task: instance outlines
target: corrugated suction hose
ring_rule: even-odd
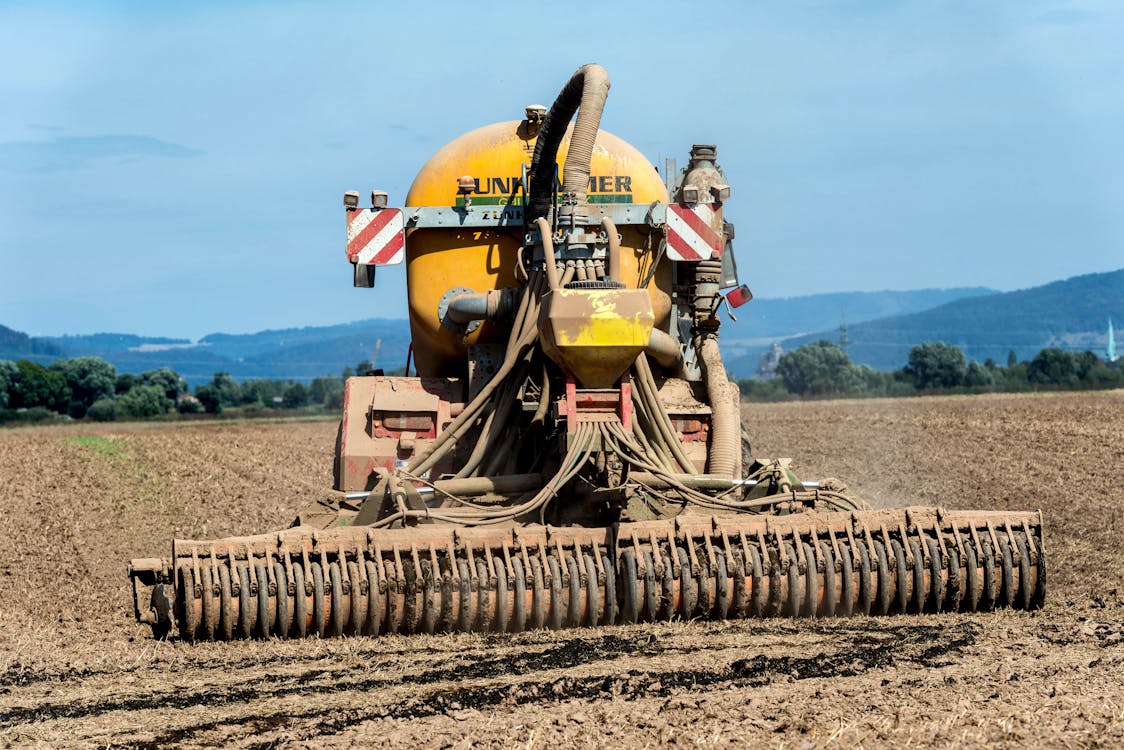
[[[705,375],[708,399],[712,408],[711,437],[711,446],[709,454],[707,472],[711,474],[736,477],[740,470],[740,426],[739,399],[737,386],[730,382],[725,371],[716,338],[704,337],[699,344],[699,354],[702,361]]]
[[[610,85],[607,71],[598,64],[588,64],[581,67],[565,85],[549,110],[538,136],[532,162],[529,198],[531,209],[530,220],[547,216],[550,210],[558,148],[574,113],[578,113],[563,174],[563,202],[571,205],[585,206],[593,147]]]

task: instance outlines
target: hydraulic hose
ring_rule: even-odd
[[[441,434],[411,462],[407,470],[412,474],[420,475],[437,463],[472,426],[483,410],[517,364],[517,355],[533,344],[538,335],[537,321],[538,313],[538,296],[541,291],[541,282],[538,274],[533,274],[523,289],[519,306],[502,364],[476,396]]]
[[[557,152],[570,120],[578,112],[563,173],[563,205],[585,206],[593,147],[610,85],[608,75],[602,65],[588,64],[579,69],[565,85],[551,107],[539,132],[532,161],[529,191],[530,220],[549,215],[557,161]]]
[[[536,219],[536,225],[539,231],[543,247],[544,259],[544,267],[550,291],[557,291],[561,286],[557,269],[551,228],[545,217]]]
[[[635,363],[640,399],[645,405],[655,431],[650,436],[654,446],[663,441],[666,449],[678,464],[683,472],[693,472],[694,465],[686,455],[682,444],[658,395],[658,390],[650,367],[644,355],[640,355]]]

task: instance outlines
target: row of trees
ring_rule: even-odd
[[[24,418],[36,419],[56,414],[65,414],[73,418],[89,417],[96,419],[118,414],[130,417],[145,417],[166,412],[187,389],[187,384],[178,374],[166,367],[136,375],[129,374],[117,375],[113,366],[96,356],[55,361],[48,367],[29,360],[0,361],[0,408],[6,416],[17,414]]]
[[[49,367],[29,360],[0,361],[0,421],[12,420],[31,421],[66,415],[75,419],[87,418],[100,421],[154,417],[177,411],[184,414],[205,412],[215,414],[228,410],[247,413],[267,409],[322,409],[335,412],[343,408],[343,381],[357,371],[347,367],[341,377],[327,376],[317,378],[307,385],[298,381],[261,379],[238,382],[228,373],[218,371],[208,383],[198,386],[192,394],[185,380],[172,369],[162,368],[138,374],[117,374],[113,365],[95,356],[55,361]],[[370,369],[369,362],[360,362],[357,369],[362,373]]]
[[[105,421],[160,416],[175,410],[186,414],[202,412],[218,414],[226,410],[248,413],[269,409],[307,409],[337,412],[342,409],[344,380],[357,372],[366,374],[372,366],[366,360],[336,376],[319,377],[307,384],[289,380],[249,380],[239,383],[228,373],[220,372],[190,393],[186,381],[169,367],[138,374],[117,374],[113,366],[97,357],[79,357],[42,365],[28,360],[0,361],[0,419],[36,420],[63,414],[72,418]],[[1042,349],[1032,360],[1019,362],[1012,350],[1004,367],[989,359],[982,363],[967,360],[960,348],[946,343],[927,343],[911,348],[907,365],[896,372],[884,372],[852,363],[846,353],[829,341],[823,340],[781,355],[773,380],[739,380],[742,393],[753,398],[782,398],[789,395],[899,395],[934,390],[1020,390],[1036,386],[1071,387],[1124,387],[1124,363],[1104,362],[1090,352],[1071,352],[1055,348]]]
[[[1124,365],[1102,361],[1092,352],[1072,352],[1056,348],[1043,349],[1030,361],[1019,361],[1014,351],[1010,351],[1005,367],[988,358],[983,364],[967,360],[962,350],[948,343],[928,342],[911,348],[906,366],[894,372],[876,371],[867,366],[853,364],[845,352],[833,343],[822,340],[781,355],[777,368],[777,377],[767,381],[739,381],[743,393],[752,397],[777,398],[787,395],[896,395],[936,390],[1022,390],[1038,386],[1073,388],[1080,387],[1124,387]]]
[[[211,381],[198,387],[195,392],[195,397],[204,412],[217,414],[233,408],[249,411],[271,408],[296,409],[312,406],[335,412],[343,408],[343,380],[351,375],[348,368],[342,378],[327,376],[316,378],[309,385],[296,381],[268,380],[263,379],[249,380],[239,383],[226,372],[216,372]]]

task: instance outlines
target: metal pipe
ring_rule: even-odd
[[[645,350],[661,367],[670,370],[678,370],[682,363],[682,350],[677,340],[669,334],[659,329],[653,328],[648,345]]]
[[[675,481],[692,489],[715,491],[725,491],[738,487],[752,488],[759,484],[761,480],[749,479],[732,479],[728,477],[713,475],[696,475],[679,474],[671,476]],[[649,486],[662,489],[672,487],[671,483],[666,479],[654,474],[646,472],[631,472],[629,476],[637,482]],[[819,481],[806,481],[801,483],[806,490],[819,489]],[[782,495],[777,499],[783,499]]]
[[[510,314],[512,306],[511,297],[505,290],[490,290],[486,292],[460,294],[450,300],[444,317],[455,323],[463,325],[478,320],[494,319]]]
[[[542,474],[526,474],[451,480],[439,480],[433,483],[436,487],[424,486],[416,487],[415,491],[422,496],[434,495],[439,489],[444,494],[467,497],[491,494],[514,494],[537,489],[542,483]],[[746,479],[733,479],[712,475],[698,475],[674,474],[673,478],[680,484],[696,490],[724,492],[738,487],[752,488],[760,484],[760,480]],[[646,472],[631,472],[629,476],[633,481],[655,488],[666,489],[672,486],[665,478]],[[362,500],[370,495],[370,491],[346,493],[345,498],[349,500]],[[806,491],[819,489],[819,481],[804,481],[800,483]],[[462,483],[461,491],[451,491],[458,488],[451,483]]]
[[[541,488],[544,482],[543,476],[537,473],[525,474],[504,475],[493,477],[479,477],[439,480],[432,482],[432,486],[422,486],[415,488],[419,495],[427,495],[437,493],[459,496],[472,496],[490,494],[515,494]],[[346,500],[357,500],[367,498],[371,491],[346,493]]]

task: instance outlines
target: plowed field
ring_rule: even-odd
[[[172,535],[200,538],[279,529],[329,484],[335,423],[252,423],[83,426],[0,430],[0,745],[157,746],[433,746],[588,747],[761,744],[786,747],[915,745],[1124,746],[1124,391],[1104,393],[847,401],[746,406],[757,455],[792,456],[802,477],[843,477],[854,492],[878,505],[935,504],[958,508],[1043,509],[1051,573],[1045,609],[1038,612],[847,619],[680,623],[512,635],[455,635],[201,644],[158,642],[132,621],[124,566],[129,557],[163,555]]]

